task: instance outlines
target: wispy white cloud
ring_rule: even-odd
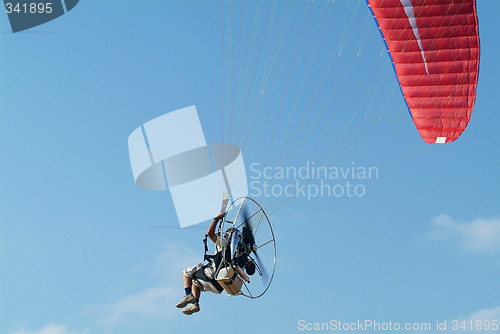
[[[457,221],[446,215],[439,215],[431,221],[431,230],[428,237],[437,240],[456,240],[464,250],[471,252],[482,253],[487,253],[500,252],[500,218],[478,218],[469,222]]]
[[[176,243],[169,243],[164,245],[161,251],[154,255],[152,261],[150,261],[149,268],[147,269],[152,276],[161,281],[164,285],[169,285],[173,283],[179,284],[181,277],[181,273],[184,268],[198,263],[203,260],[203,255],[200,251],[196,252],[187,246]],[[201,251],[201,246],[197,248]]]
[[[499,327],[500,325],[500,306],[496,306],[498,307],[488,308],[482,309],[474,312],[464,319],[467,320],[498,320],[499,322]]]
[[[18,330],[8,333],[11,334],[87,334],[88,332],[87,330],[80,332],[70,330],[64,325],[53,324],[49,324],[45,326],[42,329],[33,331],[27,330]]]
[[[458,317],[458,325],[464,327],[460,330],[465,333],[493,333],[498,331],[498,326],[500,326],[500,306],[496,306],[498,307],[487,308],[476,311],[467,316]]]
[[[173,306],[183,293],[183,289],[181,272],[186,267],[202,261],[202,255],[183,245],[174,243],[165,244],[162,251],[154,255],[152,260],[148,261],[146,265],[141,266],[145,271],[144,275],[150,275],[157,280],[157,284],[146,288],[141,291],[128,294],[122,297],[117,301],[101,306],[94,307],[94,309],[103,314],[102,322],[109,327],[124,324],[129,324],[143,319],[160,318],[165,318],[177,311]]]
[[[103,319],[103,323],[108,326],[114,326],[118,324],[127,324],[135,321],[141,318],[162,318],[166,316],[168,312],[172,307],[174,300],[179,297],[180,293],[178,292],[182,287],[179,282],[179,288],[175,289],[171,287],[154,287],[138,293],[126,296],[116,302],[106,305],[100,309],[105,315]]]

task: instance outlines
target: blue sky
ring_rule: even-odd
[[[12,35],[6,15],[0,16],[0,36],[2,45],[0,135],[2,181],[0,185],[0,334],[136,333],[175,332],[217,328],[225,334],[237,327],[241,333],[299,332],[298,321],[315,322],[371,320],[401,322],[431,322],[458,319],[500,319],[500,293],[498,289],[500,242],[499,151],[497,97],[499,71],[496,17],[500,4],[493,0],[477,1],[481,46],[481,61],[476,103],[468,128],[457,142],[445,145],[427,145],[421,140],[406,109],[382,41],[365,2],[338,0],[328,8],[325,1],[272,1],[273,15],[264,20],[267,2],[233,3],[216,1],[100,1],[87,0],[59,19],[27,31]],[[249,165],[299,168],[314,160],[329,167],[377,167],[378,178],[352,180],[366,189],[363,197],[327,196],[293,198],[270,216],[276,233],[278,255],[275,278],[269,291],[259,300],[203,294],[200,313],[187,318],[173,306],[182,295],[181,269],[202,259],[202,238],[208,223],[180,230],[169,192],[143,191],[133,184],[126,139],[135,128],[159,115],[195,104],[208,142],[230,141],[242,147],[249,178],[255,176]],[[257,198],[272,212],[273,198]],[[329,186],[347,180],[326,180]],[[274,181],[283,186],[295,180]],[[165,229],[150,228],[157,225],[171,226]]]

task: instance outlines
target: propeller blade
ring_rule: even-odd
[[[267,281],[268,276],[267,272],[262,264],[262,263],[256,251],[254,251],[255,257],[254,262],[256,266],[256,268],[259,272],[264,280],[265,281]]]
[[[250,244],[250,245],[253,250],[253,245],[255,244],[255,240],[249,222],[250,218],[248,214],[247,209],[244,205],[241,210],[241,213],[243,221],[244,229],[243,227],[244,233],[243,232],[244,242]]]
[[[255,255],[255,259],[252,259],[256,266],[256,268],[260,275],[266,280],[268,276],[266,271],[255,248],[255,239],[249,222],[251,217],[249,217],[247,209],[245,206],[243,206],[240,213],[242,216],[244,228],[243,237],[245,242],[249,244],[251,250]]]

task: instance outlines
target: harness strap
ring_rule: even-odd
[[[205,236],[203,240],[204,244],[205,252],[205,255],[208,250],[207,242],[208,234],[205,234]]]
[[[204,266],[198,270],[193,274],[193,278],[202,280],[206,282],[210,282],[217,290],[220,294],[223,290],[223,288],[214,278],[210,278],[205,274],[204,270],[206,266]]]
[[[205,234],[205,236],[203,240],[204,246],[204,261],[208,261],[210,264],[211,260],[210,255],[207,255],[208,249],[207,241],[208,237],[208,234]]]
[[[235,280],[238,275],[236,271],[235,270],[230,280],[230,282],[225,282],[226,285],[232,285],[235,281]]]

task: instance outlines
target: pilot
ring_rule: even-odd
[[[206,265],[199,263],[198,264],[184,269],[182,277],[184,286],[185,294],[181,301],[175,305],[178,308],[185,308],[181,311],[188,316],[199,311],[200,310],[199,301],[201,291],[209,291],[213,293],[220,294],[223,290],[222,286],[215,280],[214,275],[216,269],[214,266]],[[217,251],[220,251],[220,240],[215,233],[215,230],[218,222],[224,217],[224,213],[219,213],[213,220],[206,234],[217,246]]]
[[[223,242],[221,237],[215,233],[217,223],[224,217],[224,213],[219,213],[213,220],[208,229],[206,234],[211,241],[215,243],[216,247],[216,251],[213,257],[212,263],[207,265],[202,263],[184,269],[182,275],[185,293],[184,297],[176,305],[177,308],[185,308],[181,311],[188,316],[199,311],[200,311],[199,301],[201,292],[204,291],[209,291],[216,294],[220,294],[223,290],[223,288],[215,279],[215,273],[219,264],[222,259],[222,253],[221,251]],[[243,266],[248,274],[251,275],[255,272],[255,264],[249,259]]]

